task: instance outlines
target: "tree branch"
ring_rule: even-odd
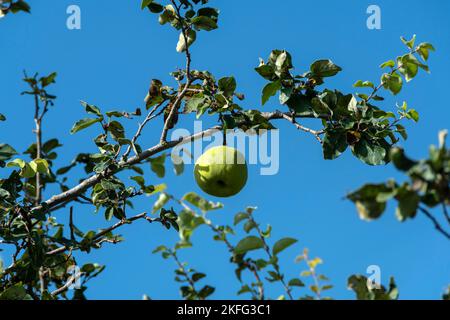
[[[67,282],[61,287],[51,292],[52,297],[53,296],[56,296],[68,290],[73,283],[74,283],[75,277],[73,274],[72,276],[70,276]],[[79,276],[83,275],[83,273],[82,272]]]
[[[126,224],[130,224],[134,221],[141,219],[144,219],[151,223],[155,222],[160,221],[160,218],[152,218],[148,217],[146,212],[142,212],[144,213],[139,214],[127,219],[124,219],[105,229],[99,232],[91,239],[93,243],[100,244],[106,241],[102,237],[120,227]],[[52,255],[56,254],[61,253],[67,250],[76,250],[75,246],[71,246],[65,245],[67,246],[62,246],[55,249],[47,252],[46,255]]]
[[[417,208],[423,213],[424,213],[427,218],[431,220],[434,225],[436,230],[442,234],[448,239],[450,240],[450,233],[444,230],[438,221],[429,211],[422,207]]]
[[[442,202],[443,212],[445,217],[448,223],[450,224],[450,215],[447,209],[445,201],[443,204]]]
[[[255,220],[252,214],[253,213],[249,213],[249,220],[254,224],[255,228],[259,235],[259,236],[263,243],[264,249],[266,253],[270,260],[271,261],[275,261],[268,245],[266,241],[262,231],[259,226],[259,225]],[[284,288],[288,296],[293,301],[293,297],[291,292],[292,290],[286,283],[284,279],[284,276],[281,274],[279,266],[277,262],[273,262],[273,266],[280,280],[280,281]]]
[[[226,233],[221,230],[212,223],[212,221],[203,217],[206,225],[217,235],[221,237],[233,259],[234,256],[235,248],[230,242],[227,237]],[[260,276],[258,272],[257,266],[246,261],[242,261],[243,265],[253,274],[257,282],[258,292],[259,297],[257,298],[260,300],[264,300],[265,295],[264,290],[264,286]],[[186,210],[193,213],[198,217],[200,217],[195,211],[182,200],[175,197],[171,195],[171,199],[172,199],[178,203]]]
[[[32,211],[41,210],[45,208],[51,210],[58,205],[74,199],[85,191],[99,182],[103,179],[107,178],[118,172],[122,171],[129,166],[136,164],[154,155],[179,145],[194,141],[214,134],[220,130],[220,126],[216,126],[198,133],[193,134],[186,137],[180,137],[179,139],[170,141],[163,144],[158,144],[148,149],[137,155],[130,158],[126,161],[119,162],[119,168],[113,171],[109,170],[99,174],[96,174],[86,179],[76,186],[64,192],[54,196],[44,202],[44,205],[40,205],[32,208]]]
[[[161,136],[160,140],[160,144],[165,144],[170,125],[174,117],[177,112],[182,100],[186,93],[193,80],[191,76],[190,66],[191,64],[191,57],[189,49],[187,30],[185,25],[183,22],[183,18],[181,17],[180,6],[177,6],[174,0],[171,1],[176,10],[178,19],[181,23],[182,33],[184,40],[185,44],[186,66],[186,83],[182,91],[178,94],[176,99],[170,108],[169,113],[164,125]]]
[[[41,127],[42,121],[42,116],[45,114],[40,115],[40,106],[39,102],[38,93],[34,93],[35,107],[35,113],[34,118],[35,124],[36,146],[36,155],[35,159],[41,159],[42,137],[42,131]],[[38,172],[36,172],[35,200],[35,204],[38,205],[41,201],[42,196],[41,191],[41,174]]]
[[[162,101],[162,102],[154,106],[148,113],[146,117],[143,122],[139,124],[137,132],[136,132],[131,141],[131,143],[128,147],[126,151],[122,156],[122,161],[126,161],[126,160],[132,149],[134,149],[135,153],[138,154],[137,150],[136,152],[135,144],[137,140],[140,136],[146,124],[154,118],[154,114],[157,110],[165,101]]]
[[[189,275],[184,265],[179,259],[175,250],[173,250],[170,252],[180,270],[182,270],[184,278],[189,284],[194,292],[197,297],[198,295],[198,293],[195,287],[195,283],[191,277]],[[204,300],[204,298],[199,297],[199,300]]]
[[[305,132],[313,134],[315,137],[319,142],[319,143],[323,143],[322,142],[320,135],[321,135],[325,132],[322,130],[323,131],[318,131],[305,127],[302,125],[301,125],[296,121],[295,116],[291,116],[285,113],[282,113],[282,118],[289,121],[295,125],[297,129],[301,130]]]
[[[368,102],[373,98],[374,98],[378,91],[385,85],[384,81],[380,81],[380,83],[377,87],[373,88],[373,90],[372,92],[365,101]],[[389,73],[389,75],[393,75],[395,73],[400,69],[400,65],[397,65],[394,69],[393,67]],[[418,52],[418,48],[415,49],[410,51],[410,54],[414,54]]]
[[[221,127],[220,126],[216,126],[201,132],[167,142],[160,143],[146,150],[141,153],[130,158],[125,161],[123,160],[118,163],[119,168],[116,170],[107,170],[102,173],[94,175],[86,179],[76,186],[64,192],[54,196],[44,202],[44,205],[35,206],[32,210],[40,210],[47,208],[52,211],[58,206],[74,200],[80,195],[103,179],[107,178],[123,170],[132,165],[137,164],[154,155],[179,145],[187,143],[210,136],[220,131]],[[265,112],[261,115],[268,120],[277,119],[284,119],[292,122],[292,118],[289,113],[285,113],[278,111],[273,112]],[[320,139],[320,135],[324,132],[308,129],[298,124],[295,126],[301,126],[305,130]]]

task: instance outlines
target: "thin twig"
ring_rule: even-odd
[[[450,224],[450,215],[447,209],[445,202],[443,204],[442,202],[443,212],[445,217],[448,223]]]
[[[73,276],[70,276],[67,282],[61,287],[51,292],[52,297],[53,296],[56,296],[68,290],[74,282],[76,276],[75,275],[71,275]],[[76,275],[80,277],[84,274],[82,273],[80,274]]]
[[[450,240],[450,233],[444,230],[438,221],[429,211],[422,207],[417,208],[423,213],[424,213],[426,217],[430,219],[434,225],[437,231],[444,235],[446,238]]]
[[[122,156],[122,161],[126,160],[132,149],[134,150],[137,155],[138,153],[135,147],[135,144],[140,136],[144,128],[149,121],[153,119],[153,115],[157,110],[165,101],[162,101],[162,102],[154,106],[148,113],[146,117],[143,122],[139,125],[137,131],[133,137],[131,141],[131,143],[128,147],[126,151]]]
[[[316,271],[315,272],[315,268],[311,267],[309,261],[310,263],[309,257],[306,250],[306,252],[304,252],[303,256],[307,265],[308,265],[311,276],[313,278],[314,284],[318,291],[314,290],[313,291],[316,296],[318,300],[321,300],[320,286]]]
[[[119,168],[114,171],[106,171],[100,174],[96,174],[84,180],[74,187],[66,191],[56,195],[45,201],[45,206],[48,210],[53,211],[53,208],[63,203],[76,199],[79,195],[84,193],[88,189],[102,180],[111,176],[116,173],[125,169],[130,166],[138,163],[154,155],[179,145],[184,144],[206,137],[208,137],[220,131],[219,125],[185,137],[181,137],[177,140],[173,140],[164,144],[158,144],[146,150],[139,154],[128,159],[127,161],[119,162]],[[41,210],[45,208],[41,205],[32,208],[32,211]]]
[[[198,295],[198,293],[195,287],[195,283],[191,277],[189,275],[183,264],[178,258],[176,251],[171,251],[171,254],[174,259],[174,260],[179,268],[182,272],[186,281],[187,281],[196,295],[197,297]],[[200,297],[199,296],[199,300],[204,300],[204,298]]]
[[[130,224],[132,222],[140,219],[144,219],[151,223],[161,220],[158,218],[153,218],[147,217],[147,212],[142,212],[144,213],[139,214],[127,219],[122,220],[107,228],[100,231],[91,239],[93,243],[98,245],[104,242],[112,242],[107,238],[102,239],[103,236],[126,224]],[[55,249],[47,252],[46,255],[52,255],[61,253],[67,250],[75,250],[79,248],[72,246],[65,245]]]
[[[73,206],[71,206],[70,209],[70,215],[69,219],[70,233],[71,241],[75,241],[74,229],[73,216]]]
[[[258,289],[259,300],[264,300],[265,295],[264,290],[264,286],[256,266],[251,264],[246,261],[242,261],[243,264],[255,277]],[[227,237],[225,233],[215,226],[213,225],[211,221],[205,218],[205,224],[215,233],[223,239],[223,241],[227,247],[227,248],[232,256],[234,255],[235,248],[230,242]],[[177,202],[186,210],[198,216],[198,214],[189,206],[183,201],[172,196],[170,197]]]
[[[171,1],[176,10],[177,14],[177,18],[181,23],[182,34],[184,39],[185,44],[186,66],[186,83],[183,89],[177,96],[175,100],[170,109],[163,128],[160,140],[160,144],[166,143],[167,136],[169,129],[171,123],[175,115],[178,111],[178,109],[187,91],[193,80],[191,76],[191,58],[188,41],[188,37],[187,33],[188,31],[182,20],[180,9],[181,5],[177,6],[174,0]]]
[[[372,93],[371,93],[365,101],[368,102],[373,98],[374,98],[377,93],[385,84],[383,80],[381,80],[379,85],[373,89]],[[399,65],[395,66],[397,67],[391,69],[391,71],[387,74],[392,75],[398,71],[399,70],[401,66]],[[418,48],[415,49],[410,51],[410,54],[414,54],[417,53],[418,49]]]
[[[107,178],[116,173],[132,165],[137,164],[146,159],[152,156],[181,144],[187,143],[210,136],[220,131],[221,127],[219,126],[215,126],[204,131],[164,143],[160,143],[128,159],[119,162],[119,168],[114,171],[106,171],[102,173],[91,176],[72,188],[66,191],[56,195],[45,201],[45,206],[52,212],[56,206],[60,205],[62,206],[76,199],[88,189],[105,178]],[[263,112],[262,115],[266,120],[285,119],[292,122],[292,117],[288,114],[277,111],[275,112]],[[323,132],[309,129],[309,132],[320,136]],[[43,210],[43,205],[38,205],[31,210]],[[324,120],[327,115],[323,115]]]
[[[263,243],[264,249],[269,258],[270,261],[274,261],[273,256],[263,234],[262,230],[260,229],[259,225],[255,220],[252,214],[253,213],[249,213],[249,219],[254,225],[259,235],[259,236]],[[280,269],[278,263],[274,262],[273,266],[277,275],[287,294],[290,299],[293,300],[293,297],[291,292],[292,290],[286,283],[284,280],[284,276],[281,274]]]
[[[45,277],[45,273],[46,273],[42,265],[39,269],[39,276],[40,288],[41,296],[43,295],[46,289]]]
[[[42,120],[44,113],[40,116],[39,92],[38,90],[34,95],[35,105],[35,113],[34,118],[35,124],[36,146],[36,160],[41,158],[42,150],[41,152],[42,146],[42,130],[41,126],[42,124]],[[40,172],[36,172],[36,177],[35,175],[36,180],[35,191],[36,191],[35,196],[35,204],[38,205],[41,201],[42,196],[41,191],[41,176]],[[44,110],[47,108],[45,106]]]
[[[291,116],[286,113],[282,113],[282,118],[286,120],[287,120],[295,125],[297,129],[301,130],[305,132],[313,134],[315,137],[319,142],[320,143],[322,143],[322,141],[320,137],[324,132],[325,131],[317,131],[306,127],[300,124],[296,121],[295,116]]]

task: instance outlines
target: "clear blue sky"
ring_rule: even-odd
[[[408,124],[410,139],[402,144],[413,157],[426,157],[429,144],[436,143],[438,130],[449,127],[450,113],[448,103],[450,40],[449,1],[376,1],[382,11],[382,29],[373,31],[366,29],[366,8],[372,3],[368,1],[293,1],[217,1],[210,2],[221,9],[220,29],[209,33],[202,32],[192,49],[194,69],[209,70],[219,77],[233,74],[238,82],[238,90],[246,94],[245,107],[260,108],[260,91],[264,82],[253,70],[260,57],[266,58],[273,48],[287,49],[292,53],[297,70],[302,73],[315,59],[330,58],[343,68],[343,72],[328,83],[329,87],[352,92],[352,85],[357,79],[378,81],[381,72],[379,64],[405,51],[398,37],[417,34],[419,41],[430,41],[438,50],[430,59],[431,75],[422,73],[404,88],[399,96],[387,100],[384,106],[394,108],[396,102],[408,101],[410,106],[418,110],[421,117],[419,124]],[[174,52],[178,36],[169,26],[159,27],[155,16],[139,10],[140,1],[75,0],[31,1],[32,15],[20,14],[0,20],[0,50],[2,57],[0,84],[2,95],[0,112],[6,114],[8,121],[0,125],[0,141],[12,143],[17,150],[24,150],[33,141],[32,100],[19,94],[25,88],[21,81],[22,71],[48,73],[56,70],[59,75],[53,91],[59,98],[45,121],[44,139],[57,137],[64,145],[56,165],[62,166],[87,147],[95,151],[90,139],[98,133],[93,129],[71,136],[69,131],[74,121],[85,116],[78,100],[84,100],[106,109],[132,109],[141,105],[151,78],[170,81],[169,72],[184,65],[183,56]],[[366,182],[378,182],[393,177],[402,179],[391,166],[367,167],[347,153],[336,161],[324,161],[317,140],[281,122],[280,171],[277,176],[259,176],[257,167],[251,167],[247,188],[236,197],[223,201],[226,209],[210,215],[217,223],[231,223],[234,214],[248,205],[258,206],[257,217],[263,224],[272,224],[274,238],[289,236],[298,238],[300,243],[282,253],[283,271],[290,276],[296,276],[303,268],[292,261],[304,246],[310,248],[312,254],[325,260],[320,270],[330,277],[335,287],[329,294],[336,298],[352,298],[353,294],[346,289],[346,279],[351,273],[365,273],[367,266],[374,264],[381,266],[383,284],[392,275],[396,277],[402,298],[439,298],[450,281],[449,242],[435,231],[429,221],[420,217],[402,224],[396,221],[392,204],[380,220],[368,223],[359,220],[351,203],[342,199],[345,194]],[[150,253],[159,244],[173,244],[178,236],[156,225],[138,223],[122,229],[126,242],[81,256],[79,261],[94,261],[107,265],[105,272],[92,282],[87,294],[92,299],[126,298],[139,300],[144,292],[155,299],[178,298],[178,291],[173,279],[174,264]],[[207,282],[218,288],[213,298],[231,298],[239,288],[225,250],[219,243],[212,242],[207,230],[200,230],[194,237],[194,248],[183,252],[181,258],[208,275]],[[168,180],[169,192],[181,196],[188,191],[200,192],[193,179],[191,165],[182,177],[174,177],[170,172]],[[96,216],[89,209],[78,207],[76,211],[76,222],[87,229],[96,229],[106,225],[100,214]],[[66,7],[72,4],[80,5],[82,15],[82,30],[71,31],[66,28]],[[144,132],[141,143],[148,146],[157,141],[159,126]],[[144,197],[136,202],[136,213],[150,208],[154,200]],[[274,298],[283,292],[275,285],[270,292]],[[55,215],[64,222],[68,212],[61,211]],[[149,173],[147,180],[161,183],[153,174]],[[273,99],[265,109],[278,107]],[[134,133],[134,124],[126,128]]]

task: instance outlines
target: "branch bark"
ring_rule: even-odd
[[[160,143],[148,149],[137,155],[132,157],[126,161],[122,161],[118,163],[119,168],[113,171],[109,170],[99,174],[96,174],[88,178],[76,186],[64,192],[54,196],[47,200],[42,204],[34,207],[32,211],[47,209],[51,210],[58,205],[74,199],[85,191],[99,182],[103,179],[110,177],[130,166],[138,163],[154,155],[179,145],[194,141],[202,138],[210,136],[219,131],[221,127],[217,126],[189,136],[161,144]]]
[[[93,242],[99,244],[105,240],[101,238],[108,233],[113,231],[126,224],[129,224],[137,220],[144,219],[151,223],[161,220],[158,218],[152,218],[148,217],[146,212],[144,212],[127,219],[122,220],[107,228],[102,230],[95,235],[92,239]],[[76,247],[65,245],[67,246],[62,246],[55,249],[47,252],[46,255],[52,255],[64,252],[67,250],[76,250]]]
[[[133,137],[131,141],[131,143],[128,147],[126,151],[122,156],[122,161],[126,161],[128,156],[133,148],[136,154],[138,154],[138,152],[136,152],[135,144],[140,136],[144,128],[148,122],[154,118],[154,114],[157,110],[165,101],[162,102],[154,106],[148,113],[146,117],[143,122],[139,125],[137,131]]]
[[[249,220],[253,223],[258,234],[263,243],[264,249],[264,250],[271,261],[274,261],[273,256],[263,234],[263,233],[259,225],[255,220],[252,214],[250,212],[249,216]],[[284,277],[281,273],[279,266],[277,262],[276,261],[273,265],[274,269],[277,274],[284,289],[290,300],[293,300],[292,291],[291,287],[285,282]]]
[[[36,146],[36,155],[35,159],[40,159],[42,151],[41,152],[42,144],[42,131],[41,126],[42,122],[42,118],[40,114],[40,107],[38,94],[37,93],[34,95],[35,103],[35,111],[34,118],[35,124]],[[41,174],[38,172],[36,172],[35,189],[36,193],[35,194],[35,204],[38,206],[42,199],[41,188]]]
[[[137,164],[150,157],[159,153],[170,149],[176,146],[194,141],[202,138],[211,136],[221,130],[221,126],[216,126],[206,130],[179,139],[161,143],[161,142],[137,155],[130,158],[125,161],[123,160],[118,163],[118,169],[113,171],[109,170],[99,174],[96,174],[86,179],[76,186],[62,193],[53,196],[42,204],[35,206],[32,210],[34,211],[46,208],[52,211],[59,205],[66,204],[71,201],[72,201],[91,187],[98,183],[103,179],[110,177],[132,165]],[[262,113],[262,116],[268,120],[279,119],[285,119],[292,123],[291,115],[288,113],[284,113],[279,111]],[[315,135],[319,135],[323,132],[309,129],[307,132],[313,133]]]
[[[436,230],[442,234],[448,239],[450,240],[450,233],[443,229],[443,228],[438,221],[429,211],[422,207],[417,208],[432,222],[435,227]]]
[[[243,260],[243,264],[254,276],[257,284],[258,290],[258,296],[254,296],[260,300],[265,300],[264,285],[258,272],[258,269],[256,265]],[[206,227],[207,226],[217,235],[222,238],[222,239],[231,255],[232,259],[234,256],[235,248],[228,239],[226,234],[212,223],[211,220],[205,218]],[[182,200],[171,196],[171,198],[182,206],[183,208],[199,217],[197,213],[189,206]]]
[[[170,125],[175,115],[178,111],[180,105],[184,96],[186,95],[187,91],[193,80],[191,76],[191,57],[189,49],[187,29],[182,17],[181,18],[180,6],[177,6],[174,0],[171,1],[176,10],[178,19],[181,23],[182,34],[184,39],[185,44],[186,66],[185,73],[186,71],[186,83],[183,89],[177,96],[177,97],[172,105],[167,118],[164,125],[161,136],[160,140],[160,144],[164,144],[166,141]]]

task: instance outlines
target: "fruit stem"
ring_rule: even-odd
[[[222,125],[223,142],[223,146],[227,146],[227,142],[226,131],[227,130],[225,122],[222,114],[220,114],[219,120],[221,121]]]

